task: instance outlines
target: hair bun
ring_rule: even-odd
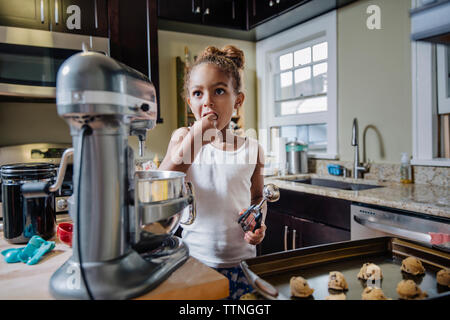
[[[227,58],[233,61],[238,69],[243,69],[244,67],[245,60],[243,51],[232,45],[228,45],[219,50],[218,48],[213,46],[209,46],[203,51],[198,59],[200,60],[209,56],[222,56]]]
[[[236,65],[238,69],[243,69],[245,61],[244,52],[236,47],[231,45],[226,45],[228,46],[223,47],[221,51],[223,52],[225,56],[233,61]]]

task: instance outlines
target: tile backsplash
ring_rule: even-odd
[[[425,184],[448,187],[450,186],[450,167],[412,166],[413,176],[413,180],[415,184]],[[400,182],[400,164],[383,164],[371,163],[370,165],[369,172],[364,174],[364,179],[396,182]],[[318,174],[319,175],[329,175],[327,167],[328,164],[338,164],[344,166],[350,173],[354,162],[348,161],[320,160],[321,159],[309,159],[308,164],[309,172]]]

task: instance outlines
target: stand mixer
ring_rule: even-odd
[[[128,146],[128,135],[136,135],[139,139],[139,153],[143,154],[147,130],[152,129],[156,125],[157,107],[155,88],[146,76],[111,58],[99,53],[86,51],[74,55],[65,61],[59,70],[57,78],[57,112],[69,124],[74,150],[67,150],[66,156],[73,152],[74,160],[74,201],[68,212],[74,221],[73,254],[50,278],[50,292],[55,298],[70,299],[126,299],[138,296],[153,289],[186,261],[189,255],[187,246],[177,237],[173,235],[180,223],[191,224],[195,218],[195,207],[193,193],[190,185],[184,182],[185,173],[165,171],[135,171],[133,150]],[[26,197],[32,197],[53,192],[59,188],[57,178],[55,184],[33,183],[21,188]],[[190,218],[188,222],[181,222],[181,215],[189,212]],[[64,168],[60,168],[58,175],[64,175]]]

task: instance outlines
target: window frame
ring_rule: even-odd
[[[270,127],[327,123],[327,153],[318,153],[308,152],[308,156],[312,158],[329,159],[338,159],[337,92],[337,12],[335,10],[256,43],[256,59],[258,84],[259,116],[258,120],[260,141],[267,154],[271,156],[270,143]],[[283,116],[275,116],[274,98],[274,81],[275,67],[273,59],[275,55],[285,52],[293,52],[307,46],[312,43],[318,43],[327,41],[328,48],[327,93],[327,111]]]
[[[412,112],[412,122],[413,148],[411,165],[435,166],[450,167],[450,158],[438,158],[438,147],[437,143],[438,139],[438,92],[437,94],[439,80],[437,77],[437,68],[443,67],[437,63],[436,45],[432,43],[411,41],[412,59]],[[416,8],[418,4],[416,0],[412,0],[412,8]]]
[[[275,79],[275,75],[289,71],[293,72],[292,86],[295,88],[295,70],[301,68],[312,67],[311,76],[313,76],[313,66],[326,62],[328,66],[328,59],[320,60],[316,62],[312,61],[308,64],[301,66],[293,67],[288,70],[279,70],[276,66],[278,57],[279,57],[288,53],[292,53],[319,44],[327,41],[325,34],[323,37],[319,37],[301,43],[295,46],[287,48],[277,52],[272,53],[270,58],[271,68],[270,66],[271,73],[269,81],[269,85],[271,89],[271,94],[268,98],[277,103],[282,101],[295,100],[301,99],[298,96],[290,99],[284,99],[278,100],[274,97]],[[274,118],[272,122],[274,126],[279,125],[286,125],[284,117],[296,117],[297,125],[308,124],[317,124],[317,114],[322,115],[328,112],[328,107],[326,111],[322,112],[304,113],[292,115],[279,116],[273,115]],[[328,88],[327,93],[323,94],[309,95],[304,97],[307,98],[322,97],[328,95]],[[327,72],[327,78],[328,76],[328,70]]]
[[[447,57],[450,46],[437,45],[436,50],[437,58],[436,63],[437,61],[437,67],[438,103],[438,114],[445,114],[450,113],[450,98],[448,90],[448,82],[449,80],[448,75],[449,71],[448,59]]]

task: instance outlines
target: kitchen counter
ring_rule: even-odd
[[[300,175],[295,175],[279,177],[275,176],[265,178],[265,183],[274,183],[280,188],[295,191],[325,196],[335,198],[370,204],[394,208],[436,216],[450,218],[450,188],[430,185],[410,184],[405,184],[361,179],[355,180],[351,178],[346,178],[330,176],[319,176],[315,174],[304,174]],[[297,183],[291,180],[305,179],[309,177],[327,179],[355,183],[380,185],[384,187],[366,190],[356,191],[344,190]]]
[[[72,254],[72,249],[68,246],[62,243],[55,237],[50,241],[55,241],[56,245],[52,251],[46,254],[38,264],[30,266],[23,263],[19,263],[9,264],[5,262],[2,255],[0,257],[0,299],[34,300],[47,299],[54,299],[49,292],[49,280],[51,276]],[[212,269],[195,259],[190,257],[183,265],[176,270],[164,281],[155,289],[135,299],[141,300],[197,300],[222,299],[228,297],[228,280],[223,275]],[[0,234],[0,251],[14,247],[24,247],[26,244],[18,245],[12,245],[5,241],[2,232]]]

